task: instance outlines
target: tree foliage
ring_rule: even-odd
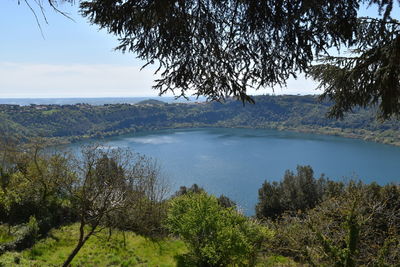
[[[84,104],[68,105],[34,105],[28,106],[0,105],[0,126],[4,128],[4,133],[9,135],[18,132],[14,137],[22,141],[38,136],[64,141],[75,141],[81,138],[99,138],[114,135],[169,128],[222,127],[271,128],[325,134],[340,135],[346,137],[353,137],[393,144],[400,144],[400,124],[394,119],[381,122],[374,118],[375,109],[360,109],[353,113],[348,113],[343,120],[327,119],[325,115],[333,104],[329,102],[319,103],[316,96],[253,96],[258,105],[248,105],[244,107],[240,102],[229,99],[224,104],[215,102],[194,104],[170,103],[162,105],[154,104],[131,104],[91,105]]]
[[[213,100],[223,99],[228,95],[235,96],[243,101],[254,102],[247,92],[248,88],[272,87],[285,84],[288,78],[293,77],[302,72],[308,74],[321,81],[320,87],[326,88],[324,96],[333,99],[336,103],[330,115],[339,116],[356,105],[364,106],[379,103],[382,116],[387,117],[400,112],[400,96],[398,60],[399,56],[399,22],[391,17],[392,11],[398,0],[331,0],[321,1],[307,0],[261,1],[239,0],[209,0],[139,1],[135,0],[119,1],[85,0],[81,2],[81,13],[89,18],[90,22],[106,29],[120,38],[120,45],[116,48],[126,52],[133,52],[148,64],[158,64],[161,75],[154,86],[162,94],[170,90],[184,96],[189,89],[195,89],[195,95],[204,95]],[[358,17],[359,8],[364,5],[378,7],[380,15],[375,19]],[[349,48],[357,55],[353,58],[341,58],[331,57],[332,51]],[[326,65],[313,66],[314,61],[323,58]]]
[[[376,184],[367,185],[350,181],[345,187],[341,194],[327,199],[302,216],[287,215],[278,223],[273,223],[276,234],[275,239],[269,245],[273,252],[289,256],[302,263],[306,263],[312,266],[341,266],[345,267],[360,266],[396,266],[400,259],[400,219],[399,215],[400,203],[400,186],[392,185],[380,186]]]
[[[256,206],[256,216],[261,219],[265,218],[276,219],[286,212],[293,212],[291,213],[304,212],[313,208],[324,200],[323,199],[333,194],[338,194],[342,188],[341,184],[329,181],[322,176],[318,179],[314,178],[314,174],[312,168],[309,166],[297,166],[297,175],[290,171],[286,171],[282,181],[278,182],[271,182],[265,181],[259,191],[259,201]]]
[[[386,119],[393,115],[400,115],[400,21],[388,17],[385,21],[373,18],[360,18],[358,19],[353,41],[349,47],[353,53],[349,56],[327,56],[321,59],[322,63],[312,67],[310,73],[312,77],[320,82],[319,87],[324,89],[323,97],[327,97],[334,100],[335,105],[331,109],[329,115],[336,117],[343,117],[345,111],[351,110],[355,105],[363,107],[373,104],[379,105],[379,114],[381,118]]]
[[[43,237],[50,229],[74,222],[79,222],[79,234],[76,246],[66,260],[63,266],[68,266],[75,256],[91,236],[107,227],[111,229],[132,230],[138,233],[153,237],[163,235],[165,231],[162,222],[166,216],[166,206],[165,199],[168,188],[166,182],[162,178],[157,163],[146,157],[124,150],[95,146],[85,147],[80,155],[73,156],[68,153],[50,149],[36,143],[24,146],[10,147],[0,142],[0,179],[0,224],[7,224],[9,234],[15,240],[0,247],[0,254],[8,250],[23,249],[32,245],[37,237]],[[33,218],[35,223],[26,223]]]
[[[111,149],[95,145],[86,147],[82,150],[82,158],[75,169],[78,179],[70,186],[71,197],[78,214],[80,224],[79,229],[79,238],[76,246],[62,266],[68,266],[79,251],[91,236],[105,227],[127,229],[132,228],[136,221],[135,215],[140,218],[146,218],[151,217],[153,221],[147,220],[146,222],[150,224],[147,228],[151,228],[155,220],[151,216],[160,210],[152,209],[143,216],[138,216],[136,210],[151,204],[157,205],[163,199],[165,192],[160,191],[157,165],[149,164],[145,157],[131,153],[129,150]],[[157,217],[160,222],[161,217]],[[146,231],[142,230],[142,234]]]
[[[269,233],[266,228],[240,214],[232,208],[225,208],[220,206],[216,197],[208,195],[204,192],[197,193],[188,193],[175,198],[171,200],[170,206],[166,223],[170,231],[180,237],[188,244],[191,254],[195,261],[197,266],[227,266],[230,264],[241,266],[252,266],[255,262],[258,252],[263,241],[268,237]]]
[[[191,185],[189,188],[185,186],[181,186],[178,191],[176,191],[171,198],[178,197],[188,194],[195,194],[206,193],[206,191],[201,187],[196,184]],[[236,210],[237,206],[236,203],[228,197],[222,194],[217,199],[219,205],[224,208],[235,208]]]
[[[13,225],[26,222],[30,216],[35,216],[39,221],[42,233],[47,231],[52,227],[71,221],[74,217],[75,212],[71,212],[70,197],[64,186],[75,179],[69,160],[69,155],[62,153],[44,153],[40,144],[34,144],[27,148],[22,152],[15,149],[8,152],[13,154],[13,157],[7,160],[8,169],[6,181],[3,181],[0,191],[0,212],[5,215],[0,221]]]

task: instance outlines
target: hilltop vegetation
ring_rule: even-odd
[[[329,119],[325,116],[331,106],[329,102],[319,103],[316,96],[255,96],[256,105],[248,104],[244,105],[240,102],[229,99],[224,103],[213,102],[207,103],[203,102],[186,104],[181,103],[169,104],[151,100],[134,105],[126,104],[118,104],[95,106],[85,104],[69,105],[34,105],[28,106],[0,105],[0,123],[2,133],[10,133],[25,141],[33,137],[44,137],[53,139],[57,141],[70,142],[83,138],[94,138],[131,133],[139,131],[172,128],[217,127],[232,127],[267,128],[343,136],[362,139],[396,145],[400,145],[400,124],[395,120],[389,120],[382,122],[376,120],[374,109],[358,109],[351,113],[347,113],[343,120]]]

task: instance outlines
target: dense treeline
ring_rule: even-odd
[[[74,141],[81,138],[97,138],[105,136],[116,135],[145,130],[152,130],[170,128],[203,127],[234,127],[269,128],[336,135],[363,139],[396,145],[400,145],[400,124],[395,120],[380,122],[374,117],[375,111],[359,109],[352,113],[348,113],[343,120],[326,119],[326,114],[331,104],[318,102],[317,96],[257,96],[255,105],[248,104],[244,106],[241,102],[228,99],[225,103],[199,103],[185,104],[179,103],[169,104],[158,101],[145,101],[136,105],[124,104],[117,104],[98,106],[93,106],[84,104],[70,105],[34,105],[28,106],[0,105],[0,119],[1,131],[5,133],[19,133],[17,137],[23,140],[39,136],[67,142]]]

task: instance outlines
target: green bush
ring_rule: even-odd
[[[37,239],[38,238],[39,230],[39,225],[35,217],[31,216],[28,223],[21,226],[15,234],[16,238],[12,241],[7,243],[2,244],[0,247],[0,255],[5,252],[7,251],[14,250],[22,250],[33,245]]]
[[[279,221],[270,221],[270,227],[275,230],[275,238],[268,243],[269,250],[276,254],[290,257],[302,264],[308,264],[312,266],[342,266],[346,267],[361,266],[399,266],[400,258],[400,218],[399,214],[400,200],[400,187],[395,185],[380,186],[376,184],[365,185],[351,181],[344,189],[342,195],[327,199],[301,216],[295,216],[287,214]]]
[[[260,189],[258,193],[259,197],[259,201],[256,206],[256,216],[260,219],[277,219],[286,212],[296,213],[303,212],[313,208],[320,203],[326,198],[340,194],[343,189],[343,184],[325,179],[323,175],[318,179],[314,177],[313,169],[309,166],[297,166],[297,173],[295,174],[291,171],[286,171],[282,181],[278,182],[271,182],[265,181]]]
[[[255,260],[262,243],[268,237],[269,231],[254,221],[247,218],[232,208],[224,208],[219,205],[217,198],[203,192],[195,194],[186,194],[176,198],[171,201],[166,223],[168,228],[172,233],[176,234],[186,242],[189,248],[191,256],[198,266],[226,266],[229,264],[233,264],[250,266],[255,264]]]

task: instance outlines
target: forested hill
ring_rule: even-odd
[[[376,121],[374,110],[357,110],[356,112],[347,114],[343,120],[329,119],[325,116],[331,103],[320,103],[316,96],[255,96],[255,105],[249,104],[243,105],[240,101],[228,100],[224,103],[213,102],[209,103],[202,102],[186,104],[180,103],[169,104],[158,101],[145,101],[134,105],[128,104],[114,104],[99,106],[94,106],[86,104],[66,105],[32,105],[28,106],[6,105],[0,105],[0,130],[5,134],[11,134],[23,140],[39,136],[69,142],[84,138],[99,137],[123,134],[145,130],[151,130],[171,128],[208,127],[234,127],[267,128],[336,135],[363,139],[396,145],[400,145],[400,121],[396,120],[382,122]]]

